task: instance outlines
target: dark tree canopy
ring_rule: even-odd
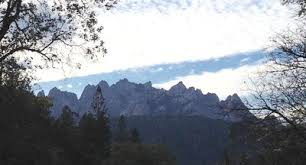
[[[72,50],[76,49],[82,54],[91,59],[95,58],[98,54],[102,54],[106,53],[100,34],[103,28],[98,25],[97,14],[97,10],[107,9],[111,8],[118,0],[0,0],[0,64],[9,57],[18,54],[23,57],[28,53],[33,53],[34,57],[38,56],[48,62],[62,62],[71,63],[71,59],[73,54]],[[33,56],[28,59],[32,60]]]
[[[112,147],[112,152],[110,156],[107,160],[103,162],[103,164],[108,165],[174,165],[176,164],[176,160],[175,158],[164,146],[160,145],[151,145],[135,144],[127,143],[125,144],[114,144]]]
[[[241,135],[242,129],[246,129],[247,142],[251,140],[257,146],[258,156],[259,160],[266,162],[258,164],[304,164],[306,155],[305,151],[306,147],[306,70],[306,43],[305,14],[306,0],[281,0],[286,5],[294,5],[299,8],[293,8],[298,16],[295,20],[296,26],[291,27],[282,33],[276,34],[272,41],[272,45],[271,50],[267,57],[267,61],[257,76],[252,82],[253,97],[250,109],[257,113],[260,118],[248,123],[244,123],[246,127],[238,130]]]
[[[32,78],[27,72],[27,68],[22,65],[17,63],[17,60],[13,57],[9,57],[3,65],[0,65],[0,86],[3,86],[12,88],[16,88],[24,90],[30,90],[30,83],[32,79]]]
[[[97,87],[94,97],[93,96],[93,100],[91,106],[93,111],[97,116],[102,115],[102,116],[106,115],[107,111],[107,108],[105,104],[105,98],[103,96],[102,91],[100,86]]]
[[[129,132],[127,127],[126,118],[122,115],[121,115],[118,121],[117,128],[117,133],[115,139],[116,142],[121,143],[125,143],[129,142]]]
[[[267,57],[267,62],[264,69],[259,72],[253,85],[255,102],[251,108],[258,111],[260,115],[266,115],[264,119],[270,120],[272,116],[276,116],[279,124],[288,124],[291,126],[306,140],[306,131],[305,127],[306,115],[306,96],[305,92],[306,88],[306,32],[304,20],[302,16],[295,29],[288,30],[281,34],[276,35],[272,41],[272,50]]]
[[[133,143],[141,143],[141,141],[139,133],[137,129],[138,128],[133,128],[131,131],[131,138],[130,139],[132,140],[129,140]]]

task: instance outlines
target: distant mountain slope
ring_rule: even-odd
[[[123,79],[110,86],[104,81],[102,81],[98,84],[101,88],[106,101],[106,106],[111,117],[116,117],[121,115],[130,116],[204,116],[213,119],[222,119],[232,121],[240,121],[243,117],[251,115],[237,94],[230,96],[225,101],[220,101],[217,95],[212,93],[203,94],[200,90],[192,87],[187,89],[184,84],[180,82],[169,90],[159,89],[152,87],[152,83],[148,82],[144,84],[138,84],[130,82],[126,79]],[[93,85],[87,85],[83,91],[83,92],[79,100],[76,95],[76,94],[63,91],[56,88],[51,89],[48,95],[53,101],[52,114],[55,116],[59,116],[63,107],[67,105],[74,111],[81,115],[92,110],[91,105],[92,99],[97,87]],[[244,109],[246,110],[234,113],[228,113],[229,111],[235,109]]]
[[[127,118],[127,124],[130,129],[136,128],[138,129],[143,142],[149,144],[164,144],[175,155],[179,165],[215,165],[224,156],[223,153],[230,144],[230,131],[231,123],[220,120],[214,120],[199,116],[181,116],[179,117],[131,117]],[[118,119],[113,119],[111,123],[116,127],[117,125]]]

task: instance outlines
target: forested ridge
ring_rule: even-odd
[[[101,90],[97,89],[95,100],[92,105],[95,111],[84,115],[80,117],[76,114],[72,112],[68,106],[64,107],[61,115],[57,118],[51,118],[49,109],[52,103],[47,97],[37,97],[30,91],[20,86],[11,86],[7,85],[1,87],[0,105],[1,109],[0,126],[1,133],[0,140],[0,164],[15,165],[28,165],[37,164],[64,165],[107,164],[111,165],[122,164],[167,164],[175,164],[175,158],[164,146],[152,144],[148,145],[142,143],[137,129],[127,129],[124,119],[118,121],[118,127],[113,129],[115,133],[112,133],[109,119],[106,113],[106,109],[103,105]]]

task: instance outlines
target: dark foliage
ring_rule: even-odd
[[[23,73],[24,69],[18,65],[14,59],[8,65],[4,65],[1,71],[0,98],[0,165],[91,165],[116,164],[119,160],[127,165],[130,163],[160,164],[171,165],[175,162],[173,158],[164,148],[157,146],[151,146],[138,143],[140,140],[137,131],[133,131],[133,143],[127,144],[117,144],[112,146],[111,141],[111,135],[110,122],[107,115],[101,89],[98,88],[94,97],[92,105],[95,113],[87,113],[77,122],[79,117],[67,106],[64,107],[61,115],[57,119],[51,118],[49,109],[52,104],[49,98],[42,96],[37,97],[31,91],[30,84],[30,79],[27,79]],[[11,66],[15,71],[8,70]],[[127,152],[134,154],[127,155]]]
[[[192,116],[186,117],[187,116],[178,117],[156,116],[155,117],[149,116],[147,117],[125,117],[127,129],[131,129],[136,128],[140,134],[141,142],[144,144],[162,144],[166,146],[173,155],[175,155],[178,164],[185,165],[185,164],[192,165],[211,165],[218,161],[221,157],[224,150],[229,143],[229,132],[231,123],[225,122],[221,120],[215,120],[203,117]],[[112,119],[111,121],[113,129],[117,130],[118,119]]]
[[[294,11],[297,15],[295,28],[276,35],[273,40],[273,49],[267,58],[266,67],[261,71],[253,82],[253,99],[250,108],[255,113],[257,113],[260,118],[242,124],[243,127],[238,128],[236,133],[244,142],[251,143],[254,147],[252,151],[245,156],[238,156],[238,160],[245,159],[250,164],[272,164],[283,165],[287,164],[300,165],[305,164],[306,152],[306,127],[305,123],[306,115],[306,102],[305,87],[306,83],[305,79],[306,51],[305,11],[306,4],[306,0],[281,0],[286,5],[295,5]],[[241,133],[243,129],[245,133]]]
[[[73,50],[77,49],[85,55],[85,57],[93,58],[97,57],[97,53],[102,54],[106,53],[100,34],[103,28],[98,25],[97,14],[95,9],[99,8],[108,9],[112,7],[118,1],[114,0],[87,0],[83,1],[75,0],[1,0],[0,3],[0,62],[2,62],[8,58],[17,54],[18,53],[25,57],[25,55],[30,62],[34,58],[40,57],[48,62],[64,62],[67,64],[71,64],[71,57],[73,54]],[[35,55],[34,57],[29,56],[30,52]],[[40,67],[46,66],[42,64],[38,66]],[[67,51],[62,51],[64,47]]]
[[[127,143],[123,144],[117,144],[113,145],[112,150],[112,152],[110,158],[105,161],[104,164],[107,165],[174,165],[176,164],[175,157],[171,155],[169,151],[163,146],[159,145],[147,145],[130,143]]]

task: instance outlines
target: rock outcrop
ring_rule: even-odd
[[[212,93],[203,94],[201,90],[192,87],[188,88],[181,82],[174,86],[169,90],[159,89],[152,87],[152,83],[148,82],[144,84],[138,84],[130,82],[126,79],[124,79],[110,86],[105,81],[101,81],[98,85],[101,87],[103,96],[104,96],[109,115],[115,117],[120,115],[133,116],[205,116],[214,119],[222,119],[232,121],[241,121],[245,115],[251,115],[237,94],[230,96],[224,101],[220,101],[216,94]],[[87,85],[84,90],[79,99],[78,99],[76,95],[72,93],[61,91],[55,87],[50,91],[48,96],[53,100],[52,114],[56,116],[60,115],[62,109],[66,104],[75,112],[79,113],[81,115],[92,110],[91,105],[97,86],[91,85]],[[233,112],[238,109],[240,111]]]

